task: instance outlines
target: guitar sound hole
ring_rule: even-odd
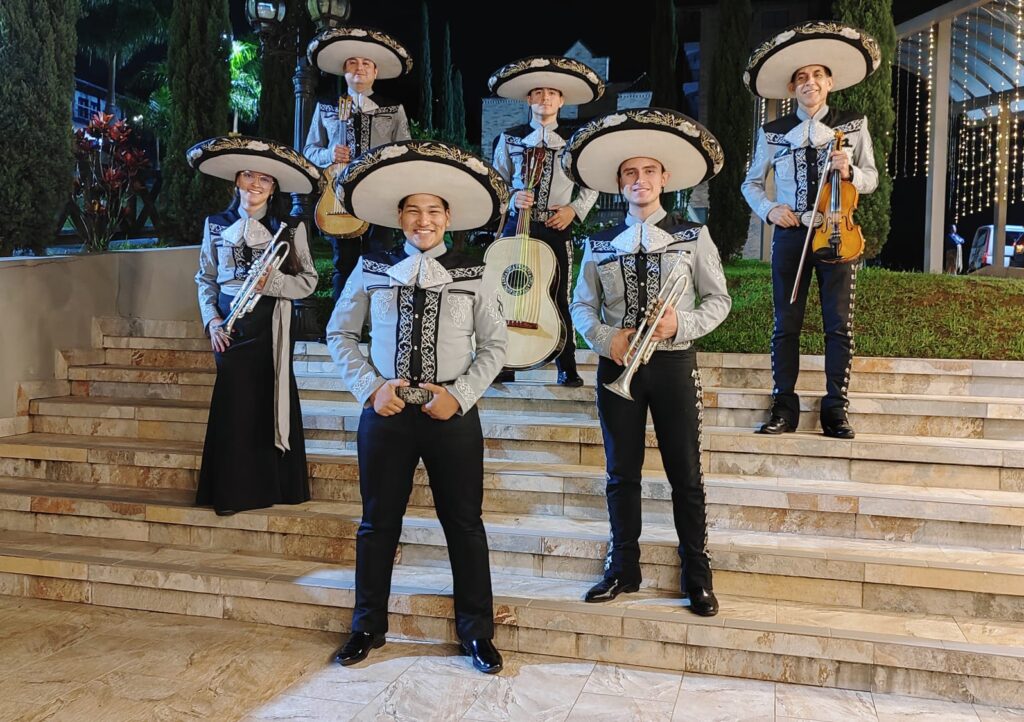
[[[502,278],[502,286],[506,293],[512,296],[522,296],[529,292],[533,286],[534,280],[534,275],[531,269],[524,264],[514,264],[507,267],[503,273]]]

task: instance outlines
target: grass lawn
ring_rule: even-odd
[[[863,356],[1024,360],[1024,280],[898,272],[866,267],[858,272],[854,320],[856,355]],[[727,320],[711,334],[697,342],[702,351],[768,353],[772,328],[772,297],[769,265],[758,261],[739,261],[726,265],[725,269],[734,306]],[[810,354],[824,353],[816,283],[812,282],[800,351]],[[321,278],[316,295],[324,299],[323,322],[329,317],[331,260],[328,244],[314,244],[315,263]],[[579,338],[578,347],[587,348]]]

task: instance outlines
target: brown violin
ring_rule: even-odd
[[[809,248],[815,261],[836,264],[853,262],[860,258],[865,248],[865,241],[860,227],[852,218],[858,204],[859,193],[851,181],[842,179],[840,171],[831,167],[831,153],[843,147],[844,134],[836,130],[834,139],[829,146],[829,160],[826,166],[825,182],[820,183],[812,217],[791,297],[791,303],[795,303],[801,277]]]

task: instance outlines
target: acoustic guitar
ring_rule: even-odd
[[[315,210],[315,221],[317,226],[324,234],[338,238],[350,238],[362,235],[367,229],[369,224],[346,212],[341,200],[336,194],[336,179],[344,170],[345,164],[335,163],[324,169],[320,184],[323,190]],[[339,120],[347,125],[352,122],[352,98],[347,95],[339,99]],[[351,135],[350,129],[345,135]]]
[[[566,329],[559,314],[555,301],[559,270],[554,252],[543,242],[530,237],[531,208],[519,209],[516,234],[496,239],[485,252],[485,284],[496,282],[507,322],[508,340],[505,368],[517,370],[533,369],[550,363],[561,351],[566,341]],[[545,148],[536,147],[523,158],[527,190],[533,190],[543,167]]]

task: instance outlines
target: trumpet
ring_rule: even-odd
[[[229,313],[222,325],[223,330],[230,335],[236,322],[254,308],[262,296],[261,292],[263,285],[271,272],[279,268],[290,250],[290,243],[277,241],[281,234],[287,228],[287,224],[282,223],[268,246],[250,268],[244,281],[231,303]]]
[[[628,400],[634,400],[629,391],[632,379],[639,367],[648,363],[657,347],[658,342],[653,337],[657,326],[669,306],[674,308],[682,298],[689,281],[689,276],[677,271],[671,285],[663,287],[658,297],[635,332],[623,358],[626,368],[614,382],[604,384],[605,388]]]

